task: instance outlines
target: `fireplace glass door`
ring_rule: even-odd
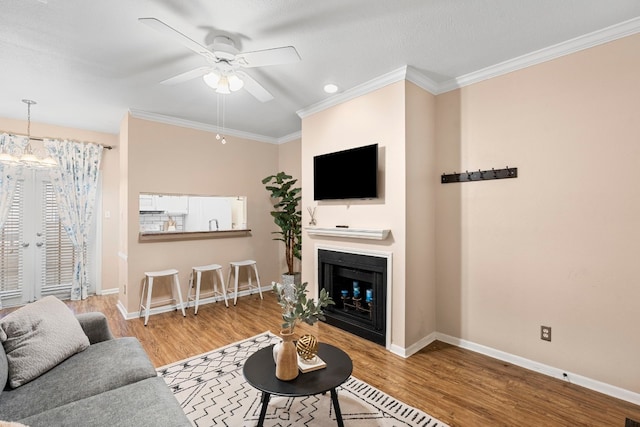
[[[325,288],[336,304],[325,309],[325,315],[328,323],[385,346],[386,332],[386,269],[387,263],[385,258],[349,253],[324,250],[318,250],[319,278],[320,288]]]

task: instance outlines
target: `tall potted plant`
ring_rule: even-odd
[[[301,274],[294,271],[294,258],[301,259],[301,240],[302,236],[301,229],[302,214],[299,205],[301,198],[301,189],[295,186],[297,180],[284,172],[280,172],[275,175],[271,175],[263,179],[262,182],[265,186],[266,190],[270,192],[270,197],[275,200],[274,207],[271,213],[275,223],[281,230],[272,233],[277,235],[274,240],[284,241],[285,247],[285,258],[287,266],[287,272],[285,276],[283,273],[283,282],[294,283],[299,283]]]

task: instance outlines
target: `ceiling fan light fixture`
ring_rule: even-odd
[[[219,80],[215,92],[221,94],[230,94],[229,81],[227,76],[223,75],[221,75]]]
[[[217,72],[212,71],[203,76],[203,79],[207,85],[216,90],[218,86],[221,78],[220,74],[216,73]]]
[[[219,94],[226,94],[243,88],[260,102],[267,102],[273,99],[273,95],[257,81],[238,69],[243,68],[253,68],[293,63],[301,60],[300,56],[294,46],[285,46],[246,52],[241,52],[232,38],[227,35],[220,34],[214,37],[213,42],[207,46],[202,45],[159,19],[151,17],[137,19],[142,23],[156,31],[170,37],[190,50],[206,59],[208,64],[180,74],[160,82],[166,84],[176,84],[199,77],[204,77],[204,81]],[[220,82],[222,76],[227,76],[227,83]]]
[[[244,85],[244,81],[239,77],[235,74],[222,74],[215,71],[211,71],[211,72],[203,76],[205,83],[212,88],[215,89],[216,93],[223,94],[229,94],[236,91],[241,89]]]
[[[244,85],[244,81],[234,74],[233,74],[228,77],[228,81],[230,90],[235,92],[236,91],[241,89]]]

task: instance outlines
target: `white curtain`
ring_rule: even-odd
[[[98,178],[103,149],[102,145],[61,140],[45,140],[44,144],[51,155],[58,163],[58,167],[51,169],[51,180],[58,204],[60,219],[74,246],[78,257],[74,267],[74,274],[71,292],[71,300],[77,300],[86,299],[88,295],[87,259],[85,258],[91,225],[95,209]]]
[[[15,165],[0,163],[0,230],[3,227],[8,215],[11,206],[15,191],[16,185],[22,174],[22,167]],[[27,138],[5,134],[0,134],[0,152],[9,153],[21,152],[24,147],[27,143]]]

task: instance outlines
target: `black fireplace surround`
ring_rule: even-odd
[[[318,276],[319,290],[325,288],[336,304],[325,308],[326,322],[381,345],[386,345],[386,325],[387,263],[386,258],[373,256],[327,250],[320,249],[318,253]]]

